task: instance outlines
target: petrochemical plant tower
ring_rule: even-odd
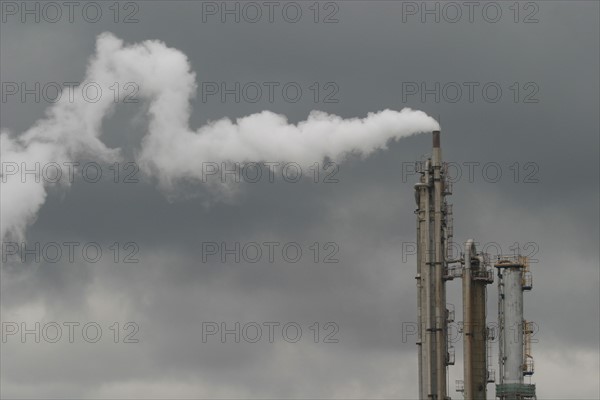
[[[446,307],[446,294],[444,273],[448,271],[446,257],[448,249],[449,228],[451,219],[445,196],[450,193],[446,191],[447,178],[441,162],[440,131],[433,131],[433,155],[419,167],[420,181],[415,186],[415,194],[418,207],[416,211],[417,219],[417,262],[418,318],[419,332],[418,339],[419,377],[420,399],[447,399],[447,365],[454,363],[448,352],[448,311]]]
[[[417,223],[417,250],[418,364],[419,400],[449,400],[447,383],[448,379],[447,367],[454,364],[454,349],[449,343],[448,325],[454,321],[454,308],[446,305],[446,282],[455,278],[462,278],[462,305],[463,321],[459,324],[463,340],[463,380],[456,381],[456,391],[461,392],[466,400],[487,400],[487,383],[495,382],[495,372],[491,367],[491,344],[496,332],[487,327],[487,286],[494,281],[494,268],[498,275],[498,350],[499,382],[496,386],[496,397],[502,400],[518,400],[535,399],[535,384],[524,383],[524,378],[533,375],[533,359],[531,355],[531,337],[534,331],[533,324],[523,319],[523,291],[530,290],[532,281],[527,258],[519,255],[499,256],[492,268],[488,254],[476,252],[474,240],[470,239],[465,243],[465,251],[457,258],[452,257],[450,244],[453,236],[452,206],[445,201],[452,188],[447,172],[447,164],[443,163],[440,142],[440,131],[433,131],[433,154],[424,161],[418,162],[416,170],[420,173],[420,179],[415,185],[415,192]]]

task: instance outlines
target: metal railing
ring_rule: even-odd
[[[523,365],[523,375],[528,376],[529,376],[534,374],[534,362],[533,358],[529,357],[527,357],[524,364]]]
[[[444,179],[444,184],[443,186],[444,190],[443,190],[445,195],[451,195],[453,192],[453,182],[449,180],[449,179],[446,175]]]
[[[454,365],[455,363],[455,350],[453,346],[449,346],[446,358],[446,364],[449,365]]]
[[[462,266],[454,266],[452,267],[445,267],[443,273],[443,279],[448,280],[452,280],[455,278],[459,278],[463,276],[463,270]]]
[[[531,290],[533,282],[532,281],[532,273],[529,271],[525,271],[523,274],[522,282],[522,286],[523,290]]]
[[[464,381],[462,380],[456,380],[455,385],[455,391],[458,392],[464,392]]]
[[[490,269],[485,269],[481,270],[474,270],[471,272],[473,279],[478,280],[484,281],[490,283],[494,282],[494,271]]]
[[[531,338],[534,331],[534,323],[531,321],[523,321],[523,331],[524,339],[523,337],[524,354],[523,375],[533,375],[534,371],[534,361],[532,356],[531,343]]]
[[[447,309],[447,322],[449,323],[454,322],[455,318],[455,310],[454,305],[450,304],[447,305],[451,307]]]
[[[486,327],[486,337],[488,341],[494,341],[496,338],[496,328],[494,327]]]
[[[526,256],[522,256],[518,254],[514,254],[510,255],[498,255],[497,258],[496,262],[496,266],[503,264],[517,264],[522,265],[527,271],[528,267],[528,260]]]

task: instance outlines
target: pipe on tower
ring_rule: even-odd
[[[472,396],[471,389],[473,386],[472,363],[472,323],[471,318],[472,314],[471,273],[471,260],[474,255],[474,242],[470,238],[465,245],[463,280],[463,330],[464,380],[465,400],[471,400]]]

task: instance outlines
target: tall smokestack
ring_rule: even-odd
[[[447,270],[447,262],[446,258],[448,233],[447,205],[445,199],[447,192],[443,190],[446,182],[445,170],[442,166],[440,140],[440,131],[434,129],[432,158],[428,159],[420,170],[420,182],[415,185],[416,196],[418,205],[417,213],[417,275],[419,334],[418,344],[419,362],[419,398],[443,400],[447,398],[447,366],[455,363],[448,350],[448,311],[446,307],[445,271]]]
[[[438,130],[432,132],[433,134],[433,148],[440,148],[440,131]]]
[[[440,130],[436,130],[432,132],[433,136],[433,141],[432,158],[433,166],[440,172],[442,162],[442,158],[440,140]]]

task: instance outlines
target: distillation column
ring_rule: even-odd
[[[463,276],[463,322],[464,384],[463,392],[466,400],[486,400],[487,383],[492,379],[488,376],[487,353],[487,346],[488,332],[486,324],[486,285],[493,282],[493,271],[488,267],[487,255],[477,255],[474,243],[471,239],[466,242],[465,248]]]
[[[535,399],[535,384],[524,384],[524,376],[529,376],[533,374],[533,360],[530,349],[532,328],[532,323],[523,320],[523,290],[531,290],[531,275],[528,269],[528,261],[526,257],[518,256],[500,256],[495,265],[498,271],[498,291],[499,301],[498,305],[499,341],[499,383],[496,387],[496,396],[502,400]]]
[[[421,172],[420,182],[415,185],[415,194],[418,207],[416,211],[417,217],[417,274],[419,337],[417,342],[419,357],[419,399],[444,400],[448,398],[446,385],[447,379],[448,352],[447,337],[448,312],[446,308],[445,271],[446,271],[447,227],[445,195],[444,186],[446,179],[441,160],[440,131],[433,131],[433,155],[425,163]]]

